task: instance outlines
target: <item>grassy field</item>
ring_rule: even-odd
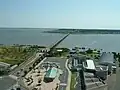
[[[52,51],[55,53],[51,56],[58,57],[67,57],[69,55],[69,51],[71,51],[67,48],[56,48]],[[57,50],[61,50],[62,51],[57,51]]]
[[[8,63],[14,65],[15,64],[19,64],[25,60],[32,56],[35,51],[35,49],[30,47],[25,47],[21,46],[23,47],[19,46],[0,46],[0,61],[3,62]]]
[[[78,75],[76,73],[72,73],[71,77],[71,81],[70,90],[75,90],[74,86],[76,82],[75,77]]]

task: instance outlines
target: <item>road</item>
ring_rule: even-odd
[[[75,87],[75,90],[81,90],[81,82],[78,71],[77,73],[76,82],[74,89]]]
[[[77,73],[77,77],[75,78],[76,80],[76,82],[74,86],[75,89],[73,90],[81,90],[81,82],[80,73],[79,72],[75,72]],[[72,56],[74,57],[70,59],[69,62],[73,61],[71,60],[75,58],[78,60],[78,63],[75,65],[80,64],[81,64],[81,60],[83,59],[83,56],[78,56],[77,54]]]
[[[26,67],[31,65],[33,62],[39,58],[40,58],[40,57],[38,52],[35,56],[36,57],[32,57],[27,60],[21,64],[14,70],[11,72],[9,73],[16,76],[17,75],[17,71],[20,71],[21,69],[26,68]]]
[[[8,87],[10,87],[16,83],[16,80],[13,79],[8,76],[3,76],[1,77],[0,78],[0,90],[6,90],[10,88]]]
[[[116,75],[116,80],[115,78],[116,81],[114,90],[120,90],[120,71],[119,62],[117,60],[116,64],[117,62],[117,66]]]
[[[45,61],[50,62],[55,62],[59,64],[61,69],[63,70],[63,74],[59,77],[60,81],[60,85],[59,90],[66,90],[67,83],[68,77],[68,72],[65,66],[66,60],[65,58],[53,57],[49,57],[43,62],[47,62]]]

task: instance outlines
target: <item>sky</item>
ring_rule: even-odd
[[[21,27],[40,28],[82,28],[113,28],[117,29],[118,27],[120,30],[120,0],[0,0],[0,27]]]

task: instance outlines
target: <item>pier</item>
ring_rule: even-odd
[[[49,47],[50,51],[49,49],[49,53],[50,55],[53,51],[55,47],[56,47],[65,39],[71,34],[69,33],[63,37],[55,43]]]

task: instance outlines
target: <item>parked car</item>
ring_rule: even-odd
[[[112,70],[115,75],[116,73],[116,66],[112,66]]]

